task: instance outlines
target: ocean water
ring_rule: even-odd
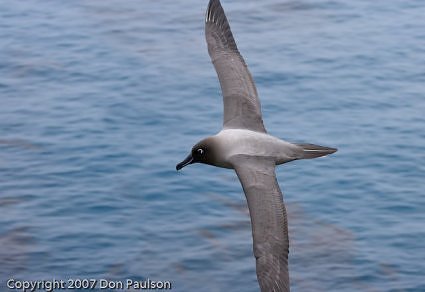
[[[249,218],[243,193],[234,171],[195,164],[176,173],[175,164],[182,160],[196,141],[221,130],[222,108],[220,88],[206,49],[203,22],[207,1],[121,1],[27,1],[0,1],[0,285],[5,292],[7,279],[34,280],[89,278],[119,281],[124,279],[170,281],[174,291],[258,291]],[[277,173],[289,214],[291,288],[295,291],[425,291],[425,3],[421,0],[356,1],[306,0],[222,0],[239,47],[256,81],[262,104],[264,120],[269,133],[289,141],[316,143],[339,148],[338,153],[322,159],[292,162],[278,168]]]

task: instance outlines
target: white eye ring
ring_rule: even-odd
[[[204,150],[200,148],[196,151],[201,155],[204,153]]]

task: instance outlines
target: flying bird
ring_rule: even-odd
[[[275,175],[275,166],[295,160],[316,158],[334,153],[338,149],[310,144],[291,143],[280,139],[268,134],[263,123],[260,103],[254,81],[243,58],[239,52],[223,9],[219,0],[210,0],[205,17],[205,33],[209,54],[218,76],[222,92],[224,105],[223,128],[218,134],[206,138],[194,145],[189,156],[176,166],[177,171],[192,163],[202,163],[224,168],[234,169],[242,185],[247,201],[251,219],[253,242],[253,252],[256,259],[256,269],[258,282],[262,292],[285,292],[290,291],[288,264],[289,245],[287,216],[282,194]]]

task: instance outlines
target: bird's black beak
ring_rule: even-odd
[[[176,169],[177,171],[190,164],[194,163],[194,160],[191,154],[189,154],[183,161],[176,165]]]

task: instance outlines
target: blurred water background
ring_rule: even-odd
[[[184,0],[128,1],[44,1],[0,1],[0,281],[3,288],[9,277],[25,280],[86,278],[170,280],[175,291],[258,291],[251,242],[251,229],[244,196],[234,171],[194,164],[177,174],[175,164],[184,158],[193,144],[203,137],[217,132],[221,129],[222,105],[218,81],[206,49],[203,20],[207,1]],[[315,143],[339,148],[339,152],[323,159],[293,162],[278,168],[277,173],[287,206],[290,222],[290,271],[293,291],[425,291],[425,98],[425,3],[421,0],[370,1],[366,0],[233,0],[224,0],[223,4],[239,47],[255,78],[262,103],[265,124],[271,134],[291,141]]]

